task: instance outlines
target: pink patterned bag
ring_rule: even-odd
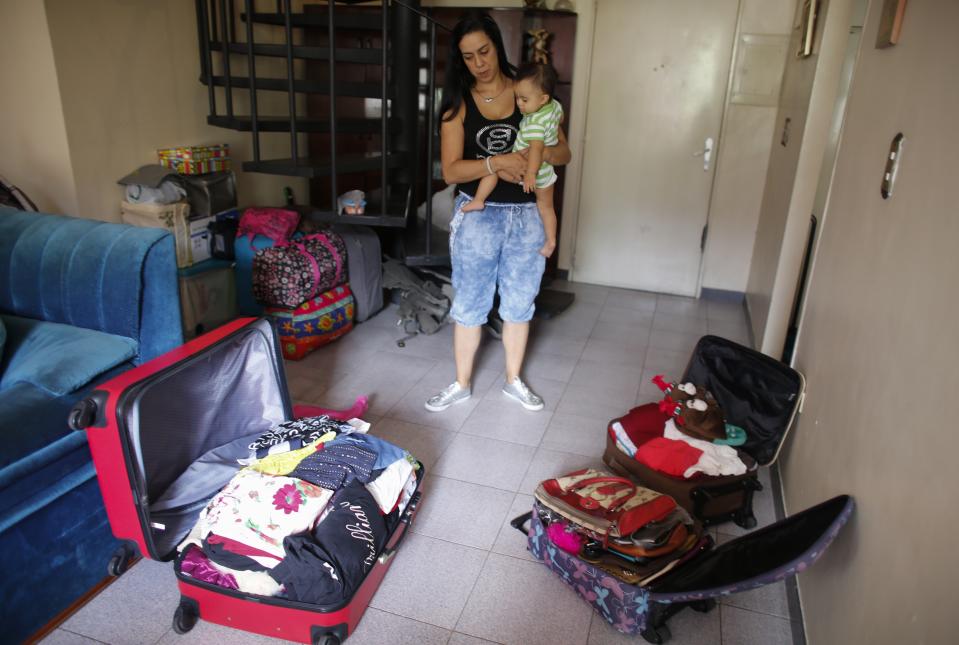
[[[252,269],[253,277],[253,296],[263,305],[294,308],[324,292],[348,281],[345,244],[340,236],[331,232],[310,235],[286,242],[274,247],[259,250],[254,257]]]
[[[300,214],[295,211],[277,208],[247,208],[242,215],[237,233],[237,238],[246,235],[251,242],[256,235],[262,235],[271,239],[274,243],[279,244],[288,241],[295,231],[300,221]]]

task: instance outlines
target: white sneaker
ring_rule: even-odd
[[[471,390],[469,387],[463,388],[456,380],[454,382],[432,397],[425,402],[425,407],[428,411],[435,412],[439,412],[444,410],[455,404],[466,400],[471,397]]]
[[[543,410],[545,404],[542,398],[535,393],[518,377],[511,383],[506,383],[503,388],[503,392],[507,395],[516,400],[528,410],[535,411]]]

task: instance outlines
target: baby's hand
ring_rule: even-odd
[[[523,178],[523,187],[524,193],[529,193],[535,191],[535,182],[536,178],[534,174],[532,178],[528,176]]]
[[[551,239],[548,238],[543,246],[540,250],[539,253],[548,259],[552,254],[555,249],[556,243],[555,238]]]

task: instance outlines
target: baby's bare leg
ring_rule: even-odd
[[[554,184],[543,188],[536,188],[535,190],[537,207],[541,217],[546,235],[546,241],[539,253],[545,257],[550,257],[555,249],[556,244],[557,226],[557,218],[553,202],[553,198]]]
[[[494,189],[498,181],[497,175],[493,174],[484,177],[480,180],[475,195],[472,200],[465,205],[462,209],[463,212],[467,212],[481,210],[485,208],[485,201]]]

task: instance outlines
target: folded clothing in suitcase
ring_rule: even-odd
[[[273,307],[265,307],[265,313],[277,321],[282,351],[285,358],[295,360],[301,359],[314,350],[335,340],[349,332],[353,327],[355,307],[352,293],[349,285],[341,285],[307,301],[295,308]]]
[[[802,375],[783,363],[729,340],[714,336],[704,336],[697,344],[686,370],[679,384],[668,384],[660,378],[653,379],[667,394],[662,401],[637,407],[624,416],[610,421],[603,460],[613,470],[655,490],[669,495],[706,525],[731,519],[745,529],[757,525],[752,509],[753,493],[763,488],[758,479],[758,466],[768,466],[774,462],[802,400],[805,383]],[[714,399],[699,415],[687,413],[689,401],[698,397]],[[711,441],[720,425],[729,437]],[[682,439],[688,446],[669,446],[664,440]],[[680,384],[692,384],[691,391],[702,390],[698,395],[684,392]],[[711,416],[721,409],[723,423],[717,424]]]
[[[365,433],[369,425],[357,420],[345,424],[327,417],[294,419],[275,330],[269,319],[239,319],[103,384],[71,411],[71,426],[85,429],[113,534],[128,544],[110,563],[114,573],[121,574],[134,550],[154,560],[176,559],[175,567],[181,599],[174,616],[174,629],[181,634],[193,627],[198,618],[257,633],[303,642],[340,642],[352,633],[382,580],[416,512],[423,468],[400,448]],[[356,520],[341,526],[347,512]]]
[[[715,606],[716,598],[757,588],[799,573],[815,563],[847,522],[854,509],[854,501],[848,496],[839,496],[749,534],[715,547],[707,535],[657,574],[648,577],[640,584],[629,584],[608,561],[611,557],[629,566],[628,560],[607,553],[605,560],[596,554],[568,552],[555,537],[558,532],[552,531],[557,515],[536,501],[531,512],[511,520],[511,525],[527,535],[529,552],[553,571],[615,629],[629,635],[640,634],[650,643],[662,644],[669,639],[668,618],[686,607],[708,612]]]

